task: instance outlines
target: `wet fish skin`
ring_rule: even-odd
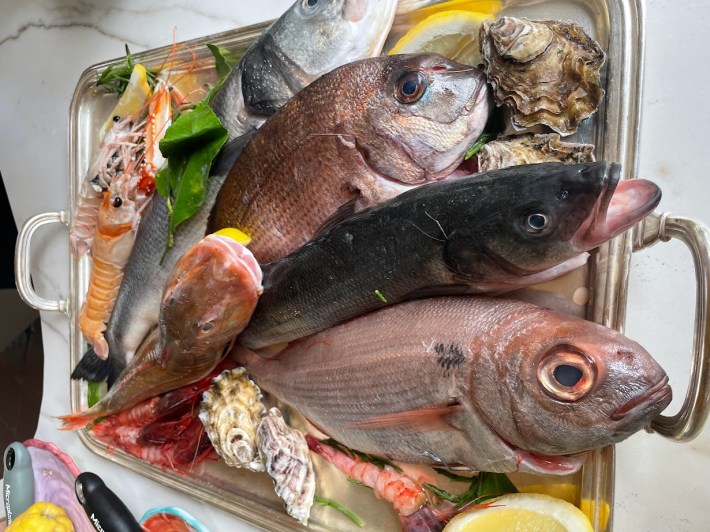
[[[322,75],[336,67],[362,58],[379,55],[393,21],[397,5],[397,0],[320,0],[314,7],[298,0],[276,21],[261,36],[246,52],[239,66],[231,73],[215,96],[211,105],[229,132],[230,139],[254,129],[283,105],[297,92]]]
[[[500,293],[555,277],[571,266],[581,266],[578,256],[628,228],[653,209],[660,199],[660,189],[648,181],[636,180],[618,184],[620,166],[602,162],[573,165],[550,163],[514,167],[428,185],[403,194],[340,224],[282,260],[264,266],[265,291],[249,324],[237,341],[252,350],[289,342],[386,306],[416,297],[457,293]],[[526,225],[530,215],[543,215],[549,223],[538,232]]]
[[[267,360],[238,345],[231,356],[246,367],[257,385],[289,404],[331,437],[351,448],[405,462],[433,465],[463,465],[479,471],[509,472],[519,470],[537,473],[568,474],[581,467],[584,457],[576,454],[621,441],[644,426],[670,403],[671,392],[666,374],[641,346],[613,330],[522,302],[473,296],[432,298],[395,305],[290,344],[277,358]],[[550,382],[560,366],[582,367],[585,377],[572,387]],[[565,395],[571,390],[587,392],[572,400]]]
[[[99,381],[106,379],[110,387],[129,362],[150,331],[157,325],[162,291],[168,276],[179,257],[206,234],[206,220],[229,170],[253,132],[267,117],[247,113],[244,107],[240,69],[253,70],[261,57],[270,55],[259,51],[262,46],[273,46],[267,36],[273,31],[279,33],[275,41],[281,54],[298,60],[280,62],[278,67],[288,70],[271,73],[285,79],[300,78],[306,84],[305,72],[313,79],[345,62],[379,54],[393,17],[396,2],[391,0],[340,0],[338,5],[365,9],[362,23],[337,21],[329,11],[310,17],[307,24],[293,11],[299,10],[298,2],[278,21],[254,44],[214,97],[211,107],[230,132],[230,140],[212,169],[203,206],[197,214],[176,229],[174,247],[163,257],[168,231],[168,212],[164,201],[151,201],[142,218],[134,247],[105,336],[109,344],[109,357],[107,361],[97,357],[92,348],[88,350],[72,373],[72,379]],[[344,27],[339,35],[350,39],[333,45],[333,41],[312,39],[314,28],[326,29],[340,25]],[[285,93],[281,89],[277,96],[272,96],[273,85],[259,86],[255,79],[250,88],[254,97],[272,101],[272,106],[284,99]],[[332,0],[321,0],[321,4],[336,5]],[[305,59],[301,54],[308,51]]]
[[[483,130],[492,108],[491,92],[481,71],[455,63],[435,54],[378,57],[351,63],[332,71],[301,91],[264,125],[245,148],[219,193],[208,223],[208,231],[213,232],[224,227],[236,227],[252,237],[251,250],[262,264],[281,258],[309,241],[325,224],[381,202],[411,188],[447,177],[463,159],[466,151]],[[417,87],[419,99],[408,100],[401,92],[406,84],[409,90]]]
[[[261,291],[262,274],[258,263],[247,249],[230,238],[218,235],[208,235],[185,253],[177,262],[165,286],[162,296],[159,327],[154,329],[104,398],[87,411],[65,416],[63,429],[73,430],[84,426],[98,417],[113,414],[159,394],[173,390],[201,379],[214,369],[224,357],[226,349],[249,320]]]

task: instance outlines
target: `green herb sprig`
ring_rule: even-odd
[[[341,512],[360,528],[364,527],[365,523],[363,519],[343,505],[331,499],[316,496],[314,498],[314,502],[326,506],[331,507]]]
[[[135,65],[134,61],[127,44],[125,46],[126,55],[123,62],[111,65],[104,70],[99,77],[96,84],[101,86],[109,92],[114,92],[121,95],[125,92],[130,79],[131,74]],[[154,87],[157,74],[157,71],[146,69],[147,75],[147,80],[150,87]]]
[[[474,501],[481,502],[508,493],[517,493],[518,491],[505,474],[499,473],[492,473],[482,472],[470,480],[469,488],[464,492],[458,495],[452,494],[436,486],[429,483],[424,483],[423,487],[442,499],[449,501],[460,507],[465,505]],[[442,473],[442,469],[436,472]],[[452,479],[459,481],[459,478]],[[450,478],[449,475],[443,475]]]

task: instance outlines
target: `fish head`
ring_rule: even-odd
[[[445,251],[447,264],[455,271],[484,282],[505,284],[513,286],[528,285],[534,277],[569,261],[573,261],[582,254],[627,230],[653,210],[660,201],[661,190],[650,181],[637,179],[620,182],[620,165],[613,163],[596,162],[571,165],[550,163],[517,166],[482,174],[477,184],[477,209],[467,217],[462,217],[459,227],[450,227]]]
[[[390,55],[379,59],[383,63],[381,84],[371,96],[367,105],[365,126],[356,139],[367,164],[383,178],[400,185],[411,186],[447,177],[460,164],[469,148],[481,134],[493,108],[492,94],[483,72],[473,67],[460,64],[436,54]]]
[[[642,346],[615,331],[590,322],[570,318],[527,305],[524,309],[506,318],[489,332],[493,336],[507,327],[508,332],[497,337],[506,346],[490,356],[478,357],[471,387],[474,401],[489,427],[508,445],[517,451],[521,468],[539,472],[563,470],[576,462],[576,454],[619,442],[644,427],[670,403],[672,396],[666,373]],[[471,350],[486,349],[475,344],[486,340],[475,339]]]
[[[248,249],[231,238],[220,235],[209,235],[192,247],[178,260],[165,286],[162,299],[160,321],[169,342],[177,343],[180,350],[210,350],[230,342],[246,325],[256,305],[257,300],[262,291],[262,272],[255,258]]]
[[[379,55],[392,25],[397,5],[397,0],[297,0],[264,34],[246,53],[241,65],[242,89],[246,107],[250,110],[266,116],[273,114],[297,92],[324,74],[340,66],[361,59]]]

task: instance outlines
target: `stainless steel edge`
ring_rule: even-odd
[[[43,298],[35,292],[31,282],[31,242],[34,232],[42,226],[51,223],[61,223],[68,225],[69,217],[67,211],[41,213],[34,216],[25,222],[18,235],[15,252],[14,270],[17,290],[22,300],[32,308],[42,311],[58,311],[69,315],[69,299],[51,300]]]
[[[672,239],[677,239],[684,243],[690,251],[693,259],[696,278],[696,302],[693,349],[689,384],[684,401],[679,411],[673,416],[659,416],[650,424],[650,430],[679,442],[686,442],[696,437],[702,429],[708,417],[710,401],[710,344],[708,333],[710,327],[710,229],[705,225],[687,217],[673,216],[668,213],[649,215],[637,229],[634,241],[634,251],[644,249],[662,241],[666,242]]]
[[[618,59],[608,65],[607,74],[609,79],[619,78],[618,100],[606,102],[605,127],[599,129],[606,132],[603,145],[602,160],[621,162],[625,178],[636,177],[638,162],[638,148],[640,125],[640,112],[642,97],[644,52],[645,48],[644,19],[644,0],[617,0],[608,2],[609,17],[620,22],[612,27],[607,55]],[[632,244],[629,231],[613,240],[599,250],[593,265],[594,287],[590,308],[591,320],[623,332]],[[600,502],[604,496],[609,504],[608,516],[603,504],[596,504],[588,513],[595,531],[613,530],[613,513],[615,462],[614,447],[594,451],[595,459],[588,462],[583,475],[582,497]]]

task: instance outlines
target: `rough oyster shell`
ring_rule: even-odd
[[[604,93],[600,83],[600,70],[606,56],[597,43],[587,35],[578,24],[555,21],[534,21],[509,17],[503,17],[496,21],[484,21],[480,31],[481,54],[486,65],[486,73],[493,88],[497,105],[508,104],[513,108],[513,126],[518,130],[538,124],[545,124],[560,134],[567,135],[575,132],[580,122],[595,112]]]
[[[316,484],[315,475],[308,446],[304,435],[299,431],[287,426],[280,411],[276,408],[271,408],[260,424],[257,435],[257,444],[268,473],[274,482],[276,494],[283,500],[288,513],[303,524],[307,524],[314,497]]]
[[[478,163],[480,172],[520,165],[547,162],[560,162],[571,164],[594,161],[594,145],[588,144],[561,142],[559,134],[548,134],[526,135],[498,139],[485,144],[478,153]]]
[[[237,368],[223,372],[213,380],[211,388],[204,393],[201,407],[200,418],[215,449],[227,465],[247,468],[253,471],[264,471],[264,467],[256,448],[256,431],[261,419],[265,413],[260,389],[248,377],[245,368]]]

